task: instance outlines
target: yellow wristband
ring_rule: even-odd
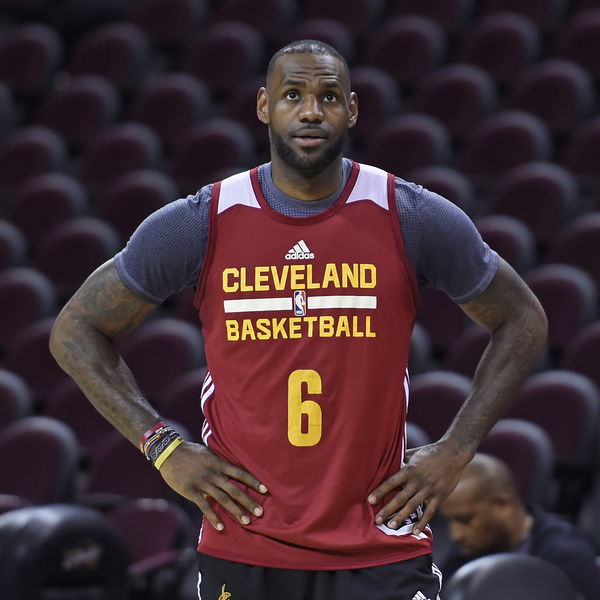
[[[169,444],[159,456],[154,463],[154,467],[159,470],[160,470],[164,462],[180,444],[184,441],[182,437],[178,437]]]

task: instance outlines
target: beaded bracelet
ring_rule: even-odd
[[[153,463],[156,469],[160,470],[164,462],[179,445],[184,441],[182,437],[178,436],[168,444]]]
[[[166,459],[184,440],[177,431],[163,421],[161,421],[144,433],[140,440],[140,449],[147,459],[159,470]]]

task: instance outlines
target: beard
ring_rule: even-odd
[[[329,147],[321,151],[297,151],[288,143],[269,125],[269,130],[272,148],[273,152],[286,164],[304,175],[317,175],[323,171],[342,155],[347,137],[347,131],[342,135]]]

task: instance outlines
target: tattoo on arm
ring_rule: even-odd
[[[501,261],[497,274],[487,290],[472,302],[462,306],[463,310],[476,322],[486,327],[491,333],[490,341],[480,360],[473,379],[472,391],[446,434],[465,447],[474,452],[482,439],[489,430],[504,413],[513,399],[518,389],[534,365],[545,343],[547,331],[546,317],[538,300],[522,280],[507,263]]]
[[[98,269],[82,286],[65,306],[57,318],[51,334],[50,349],[58,364],[72,377],[99,412],[133,443],[137,445],[141,433],[160,418],[149,402],[144,399],[129,369],[115,347],[115,340],[139,326],[156,306],[146,302],[129,290],[122,282],[113,263],[109,262]]]

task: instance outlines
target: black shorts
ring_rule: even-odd
[[[199,600],[438,600],[441,583],[441,574],[428,555],[392,564],[360,569],[328,571],[310,571],[261,567],[228,561],[201,554],[199,558],[200,569],[198,589]]]

